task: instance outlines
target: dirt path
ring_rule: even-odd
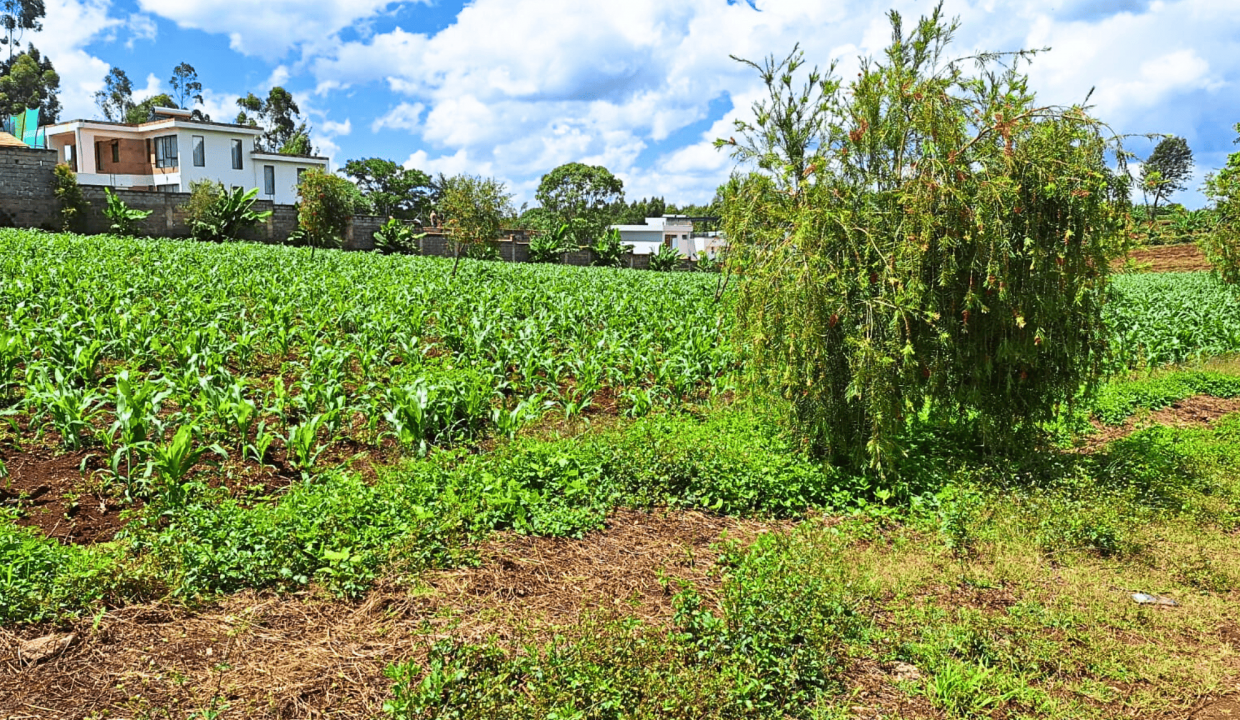
[[[386,665],[424,655],[427,642],[449,635],[479,642],[487,638],[547,637],[556,629],[575,624],[585,612],[617,613],[664,625],[670,618],[675,580],[689,581],[712,603],[718,589],[715,545],[723,535],[746,544],[763,532],[790,527],[782,523],[761,523],[689,513],[619,511],[609,519],[607,529],[578,541],[504,535],[482,546],[480,568],[425,573],[415,587],[383,586],[356,604],[313,593],[284,597],[261,593],[242,593],[196,611],[161,603],[123,608],[66,628],[26,628],[13,635],[0,630],[0,719],[78,720],[90,717],[184,718],[201,709],[223,710],[217,718],[369,718],[379,714],[391,684],[382,674]],[[28,662],[29,641],[55,634],[50,646],[72,634],[67,646],[40,662]]]
[[[1094,452],[1111,442],[1128,436],[1140,429],[1154,425],[1163,425],[1175,427],[1207,427],[1223,417],[1240,411],[1240,398],[1218,398],[1206,395],[1199,395],[1181,400],[1168,407],[1146,413],[1140,413],[1129,418],[1121,426],[1110,426],[1094,421],[1096,433],[1087,437],[1081,449],[1085,452]]]

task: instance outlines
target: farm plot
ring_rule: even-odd
[[[234,461],[296,472],[320,466],[327,458],[361,447],[424,455],[431,447],[478,439],[487,432],[508,436],[552,407],[568,418],[602,411],[641,415],[656,407],[719,390],[735,358],[716,321],[713,277],[688,274],[623,273],[611,270],[467,263],[458,279],[450,280],[446,263],[428,259],[302,252],[273,247],[89,238],[5,230],[0,236],[0,402],[19,411],[28,430],[53,439],[67,452],[104,451],[107,475],[131,496],[140,493],[144,468],[153,460],[170,469],[198,447],[214,447]]]
[[[444,260],[161,241],[0,231],[0,454],[9,475],[0,481],[0,663],[12,671],[0,685],[0,705],[50,717],[278,717],[330,712],[342,717],[509,717],[582,716],[702,717],[1007,716],[1053,717],[1184,716],[1240,675],[1225,605],[1240,583],[1234,551],[1238,423],[1217,413],[1183,428],[1138,428],[1143,413],[1201,395],[1240,396],[1235,374],[1170,372],[1107,386],[1092,407],[1093,419],[1123,428],[1122,438],[1084,452],[986,461],[935,436],[916,446],[916,487],[896,496],[810,460],[758,411],[727,402],[737,363],[712,276],[466,262],[454,281]],[[1116,372],[1238,351],[1236,299],[1206,275],[1117,277],[1110,319]],[[1147,611],[1116,587],[1175,595],[1184,610]],[[8,657],[42,636],[64,644],[43,664]]]

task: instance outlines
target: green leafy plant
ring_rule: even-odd
[[[1207,198],[1211,202],[1214,221],[1212,228],[1199,236],[1198,242],[1214,267],[1217,276],[1230,285],[1240,284],[1240,152],[1230,154],[1224,168],[1207,176],[1204,190]],[[1234,128],[1240,133],[1240,122]]]
[[[1038,106],[1019,69],[1029,56],[1020,52],[1000,66],[996,55],[981,56],[991,68],[968,75],[965,63],[944,58],[957,26],[944,20],[938,7],[906,33],[898,13],[890,13],[894,40],[878,60],[863,60],[858,78],[848,83],[812,70],[805,88],[793,87],[802,55],[756,65],[770,95],[756,107],[757,124],[739,123],[735,137],[717,143],[761,171],[734,179],[725,190],[723,222],[738,283],[736,345],[745,350],[749,384],[785,407],[789,421],[819,453],[838,464],[887,470],[902,453],[900,443],[908,420],[928,406],[936,419],[975,414],[985,444],[997,452],[1044,439],[1038,424],[1100,375],[1108,334],[1103,323],[1109,264],[1126,243],[1127,176],[1111,172],[1108,157],[1116,145],[1104,125],[1079,109]]]
[[[683,259],[679,252],[675,247],[665,244],[661,244],[656,252],[651,254],[649,262],[651,270],[659,272],[666,272],[678,269],[683,263]]]
[[[506,184],[496,179],[463,174],[441,179],[439,209],[445,219],[444,226],[456,247],[452,276],[456,274],[463,248],[495,241],[499,235],[503,219],[514,214]]]
[[[313,253],[316,248],[339,247],[343,242],[356,209],[360,194],[354,185],[342,177],[313,168],[303,173],[298,187],[299,203],[298,222]]]
[[[536,233],[530,238],[529,249],[529,261],[536,263],[555,263],[559,262],[563,254],[575,249],[569,231],[569,224],[561,223],[553,229],[546,232]]]
[[[126,236],[131,236],[135,234],[138,224],[151,215],[152,211],[138,210],[128,207],[126,203],[112,192],[111,188],[104,188],[107,204],[103,214],[111,221],[110,230],[116,234]]]
[[[242,231],[268,219],[272,211],[254,212],[258,191],[257,187],[248,191],[235,187],[230,191],[224,189],[223,184],[207,180],[191,184],[191,197],[185,208],[187,212],[187,220],[194,238],[205,241],[218,242],[236,238]]]
[[[620,231],[611,227],[595,240],[591,247],[594,257],[594,265],[605,267],[622,267],[624,255],[632,249],[628,246],[624,245]]]
[[[426,233],[415,233],[412,227],[397,218],[389,218],[374,235],[375,249],[383,254],[416,254],[418,250],[417,240],[425,237]]]
[[[61,163],[56,165],[53,172],[53,192],[61,207],[62,226],[64,230],[80,230],[85,224],[86,219],[85,214],[89,205],[85,198],[77,181],[76,173],[69,165]]]

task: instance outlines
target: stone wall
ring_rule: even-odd
[[[58,229],[61,225],[60,206],[53,193],[54,168],[58,159],[55,151],[13,147],[0,147],[0,226]],[[121,189],[113,192],[131,208],[150,211],[150,215],[138,224],[138,234],[156,237],[186,237],[190,235],[185,207],[190,198],[190,193],[164,193]],[[292,205],[277,205],[265,199],[254,203],[255,211],[273,213],[267,220],[244,232],[241,239],[266,243],[284,242],[297,227],[297,207]],[[345,239],[345,250],[374,250],[374,233],[387,221],[385,217],[361,215],[354,217]],[[107,203],[104,187],[83,185],[82,193],[89,205],[85,214],[83,232],[106,233],[111,223],[104,213]],[[507,262],[529,262],[529,232],[524,230],[503,230],[504,237],[496,243],[501,259]],[[439,228],[423,228],[425,235],[417,242],[420,255],[454,257],[455,245]],[[591,266],[595,257],[588,249],[565,253],[561,260],[564,265]],[[649,269],[649,256],[629,253],[622,257],[622,266],[637,269]]]
[[[60,206],[53,193],[54,169],[57,163],[57,154],[55,150],[39,150],[22,147],[2,146],[0,150],[0,227],[39,227],[47,229],[60,229],[61,222]]]

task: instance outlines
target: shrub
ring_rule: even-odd
[[[724,260],[721,254],[714,257],[703,251],[698,254],[695,269],[700,272],[707,272],[718,273],[723,271]]]
[[[669,245],[660,245],[657,251],[650,256],[650,269],[655,271],[664,272],[675,270],[681,265],[683,261],[679,252],[676,248]]]
[[[104,211],[105,216],[111,221],[110,230],[117,235],[130,236],[135,234],[137,224],[148,217],[152,211],[143,211],[130,208],[126,203],[113,193],[110,188],[104,188],[107,202],[107,206]]]
[[[612,228],[603,233],[590,247],[594,254],[594,265],[606,267],[621,267],[624,254],[632,249],[628,246],[624,245],[619,230]]]
[[[536,234],[531,237],[529,248],[529,261],[537,263],[554,263],[559,262],[563,254],[574,249],[567,223],[561,223],[555,228],[549,231]]]
[[[1199,236],[1199,243],[1221,279],[1228,284],[1240,284],[1240,151],[1229,155],[1226,167],[1206,177],[1205,194],[1214,207],[1213,227]],[[1240,123],[1234,128],[1240,133]]]
[[[462,248],[472,245],[494,241],[499,235],[503,218],[514,214],[505,183],[496,179],[463,174],[443,179],[440,186],[441,197],[439,207],[441,214],[445,217],[444,226],[456,245],[456,261],[452,270],[455,276]]]
[[[389,218],[380,229],[374,233],[375,249],[384,254],[414,254],[418,252],[417,240],[425,236],[425,233],[415,233],[412,228],[399,219]]]
[[[791,86],[802,56],[757,66],[772,96],[757,109],[757,126],[739,122],[736,139],[717,142],[762,171],[733,179],[725,189],[724,223],[738,280],[736,342],[748,355],[749,382],[755,389],[782,400],[790,421],[820,453],[846,465],[885,468],[900,454],[899,437],[909,417],[927,407],[940,419],[977,412],[983,436],[992,449],[1027,442],[1035,424],[1097,379],[1107,340],[1103,314],[1110,260],[1121,251],[1128,185],[1107,167],[1110,143],[1101,124],[1079,109],[1038,108],[1021,72],[988,68],[970,77],[960,64],[941,61],[957,25],[941,21],[938,9],[906,34],[897,13],[891,15],[895,39],[881,61],[867,60],[850,86],[812,71],[805,90]]]
[[[344,178],[316,169],[305,171],[298,187],[299,201],[298,223],[312,249],[341,246],[345,237],[351,220],[357,209],[359,194],[355,186]]]
[[[75,230],[80,231],[85,225],[85,213],[90,204],[85,199],[77,182],[75,173],[68,164],[60,163],[54,169],[53,192],[61,206],[62,223],[65,231]]]
[[[272,212],[255,212],[253,208],[258,192],[257,187],[247,192],[238,187],[228,192],[220,183],[209,180],[191,183],[191,198],[185,206],[192,235],[198,240],[218,242],[236,238],[241,231],[267,219]]]

